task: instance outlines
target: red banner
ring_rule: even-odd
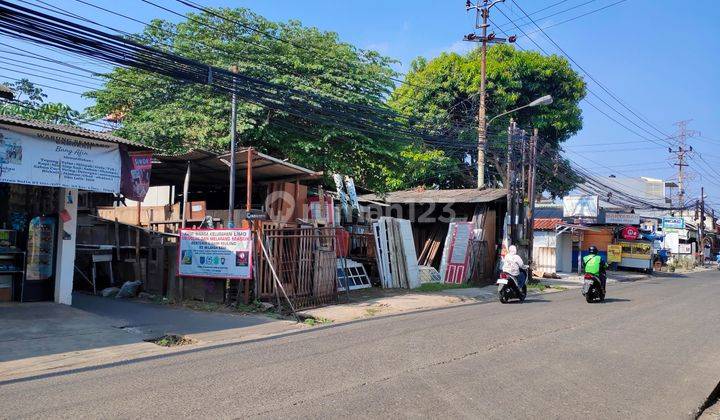
[[[136,201],[143,201],[150,186],[150,177],[152,165],[152,152],[145,151],[137,152],[129,152],[125,149],[121,151],[122,161],[121,193],[128,199]]]

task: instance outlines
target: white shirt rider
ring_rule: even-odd
[[[511,245],[508,249],[508,252],[503,259],[502,271],[516,277],[520,275],[520,269],[525,267],[524,263],[521,257],[517,253],[517,249],[515,245]]]

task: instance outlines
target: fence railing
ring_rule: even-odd
[[[270,265],[272,264],[283,288],[296,309],[323,305],[337,302],[338,296],[337,287],[338,283],[337,279],[336,232],[339,228],[315,227],[294,227],[266,228],[259,233],[259,239],[264,241],[269,259],[260,251],[258,252],[257,277],[259,298],[265,300],[278,300],[282,304],[283,294],[277,287]]]

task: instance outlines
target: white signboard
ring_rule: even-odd
[[[692,252],[692,244],[679,244],[678,249],[678,253],[681,254],[691,254]]]
[[[180,229],[178,276],[191,277],[243,279],[252,278],[252,232],[248,229]]]
[[[0,182],[41,186],[74,188],[91,191],[111,193],[120,193],[121,160],[118,144],[89,140],[78,137],[33,130],[18,129],[17,131],[0,128]]]
[[[671,232],[667,233],[664,239],[664,247],[670,250],[671,253],[676,254],[678,253],[679,242],[679,238],[677,232]]]
[[[640,225],[640,216],[636,214],[628,213],[609,213],[611,212],[605,214],[605,224],[632,225]]]
[[[598,196],[569,196],[563,198],[563,217],[585,217],[594,218],[598,216]]]

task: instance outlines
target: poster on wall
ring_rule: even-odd
[[[43,217],[40,216],[32,218],[29,224],[28,235],[27,257],[26,280],[47,280],[54,276],[54,265],[56,232],[56,220],[51,217]]]
[[[180,229],[178,276],[191,277],[243,279],[252,279],[252,234],[250,229]]]
[[[122,169],[121,192],[128,199],[142,202],[144,199],[150,187],[150,177],[152,165],[152,152],[143,151],[139,152],[127,152],[124,148],[121,150],[122,162]]]
[[[26,129],[10,130],[0,127],[0,182],[41,186],[73,188],[91,191],[110,193],[118,193],[120,189],[121,160],[118,145],[99,141],[95,141],[77,137]]]

